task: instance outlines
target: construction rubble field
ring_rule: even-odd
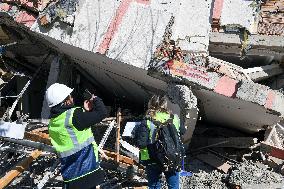
[[[108,111],[108,116],[99,123],[92,126],[92,131],[102,157],[100,165],[106,172],[106,179],[96,188],[107,189],[138,189],[147,188],[147,180],[145,168],[139,161],[139,151],[131,134],[131,128],[140,124],[144,118],[148,101],[152,95],[165,95],[171,112],[179,116],[180,122],[181,137],[186,153],[184,164],[180,173],[180,188],[189,189],[284,189],[284,0],[92,0],[0,0],[0,7],[0,189],[5,188],[63,188],[64,184],[60,171],[61,163],[51,143],[48,130],[50,112],[44,92],[54,83],[62,83],[74,89],[72,93],[76,106],[82,106],[84,100],[82,95],[86,89],[102,99]],[[165,175],[162,175],[162,188],[167,188]]]

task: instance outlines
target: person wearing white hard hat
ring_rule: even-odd
[[[64,84],[54,83],[46,90],[46,97],[48,104],[51,109],[50,121],[48,127],[52,145],[56,150],[61,162],[61,172],[64,182],[64,188],[69,189],[87,189],[92,188],[104,181],[104,172],[100,167],[99,162],[98,147],[94,139],[92,131],[90,127],[99,122],[106,117],[106,109],[102,100],[87,91],[83,95],[85,100],[83,107],[75,107],[73,99],[71,94],[73,90],[65,85]]]

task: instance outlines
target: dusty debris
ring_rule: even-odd
[[[239,186],[242,188],[252,188],[258,186],[260,186],[264,188],[273,188],[282,187],[284,183],[283,182],[283,176],[274,172],[270,171],[264,164],[252,162],[250,161],[246,161],[242,163],[234,166],[232,170],[232,172],[229,177],[229,184],[235,186]]]
[[[208,164],[225,173],[227,173],[231,167],[224,159],[222,159],[219,157],[211,153],[208,153],[204,154],[200,154],[196,156],[196,158],[201,160],[202,161]]]
[[[206,188],[206,189],[213,188],[219,189],[224,188],[226,188],[226,185],[222,181],[223,174],[217,170],[213,170],[215,169],[196,159],[191,159],[187,169],[193,172],[193,176],[189,178],[185,177],[182,177],[181,180],[182,186],[185,188],[195,189],[195,188],[199,189]]]
[[[84,89],[90,88],[107,103],[110,117],[92,127],[96,142],[104,141],[99,145],[100,152],[104,158],[102,165],[107,171],[108,179],[100,188],[130,187],[138,185],[146,186],[145,172],[137,157],[138,150],[132,147],[133,141],[129,138],[123,138],[121,134],[127,121],[141,121],[144,117],[146,102],[152,94],[166,94],[173,113],[178,114],[180,118],[182,135],[187,151],[185,170],[193,172],[193,177],[180,177],[182,188],[283,188],[284,134],[283,119],[284,115],[283,70],[284,51],[283,46],[284,9],[283,0],[269,0],[265,1],[253,0],[216,0],[212,1],[188,0],[171,1],[123,0],[119,1],[107,0],[103,1],[81,0],[36,1],[28,0],[6,0],[0,2],[0,115],[0,173],[0,188],[9,184],[8,188],[17,188],[21,186],[27,188],[62,187],[62,179],[59,173],[59,166],[49,138],[47,125],[49,121],[40,119],[49,117],[49,108],[43,99],[45,89],[55,82],[67,84],[74,89],[74,95],[79,98],[75,105],[82,104],[81,94]],[[39,124],[26,122],[28,116],[37,119]],[[12,170],[19,162],[25,162],[19,171]],[[117,121],[113,127],[109,127],[111,121]],[[15,131],[22,133],[18,138]]]

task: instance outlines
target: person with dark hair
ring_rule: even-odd
[[[167,106],[167,100],[165,96],[159,96],[155,95],[148,101],[148,109],[146,112],[146,119],[142,123],[137,129],[137,134],[135,137],[137,146],[140,148],[140,162],[146,166],[146,172],[148,181],[148,185],[149,189],[161,189],[161,174],[164,173],[167,183],[169,189],[179,189],[179,174],[178,170],[165,170],[162,164],[156,161],[154,157],[151,157],[150,150],[152,144],[150,139],[155,138],[157,127],[154,123],[159,122],[164,123],[171,119],[174,126],[177,130],[179,132],[180,121],[177,115],[172,115]]]
[[[51,142],[57,153],[60,159],[61,165],[61,172],[64,182],[64,188],[69,189],[87,189],[92,188],[104,181],[104,173],[99,164],[99,160],[98,147],[94,139],[94,137],[90,127],[99,122],[106,117],[107,112],[104,104],[100,98],[95,96],[92,94],[84,94],[85,101],[83,107],[75,107],[71,93],[73,90],[65,85],[57,83],[53,83],[46,91],[46,97],[48,104],[51,109],[50,121],[48,126]]]

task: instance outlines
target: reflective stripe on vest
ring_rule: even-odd
[[[147,119],[146,124],[149,130],[149,135],[150,145],[155,140],[155,136],[156,134],[154,133],[156,129],[156,127],[149,119],[148,121]],[[168,120],[164,118],[166,117],[169,117],[170,119],[170,114],[159,112],[158,112],[155,117],[155,120],[159,121],[163,123],[166,121]],[[145,161],[150,159],[149,154],[147,147],[140,150],[140,160]],[[173,119],[173,123],[177,130],[178,132],[179,130],[179,121],[177,117],[175,116]]]
[[[72,125],[72,121],[73,113],[76,108],[72,108],[63,113],[55,118],[51,119],[49,125],[49,132],[51,140],[52,143],[56,150],[58,154],[58,156],[62,158],[67,157],[79,151],[85,147],[93,143],[95,147],[96,145],[92,132],[90,128],[79,131]],[[97,153],[97,149],[98,148],[94,148],[96,155]]]
[[[67,151],[61,152],[58,154],[61,158],[69,156],[79,151],[85,147],[86,147],[91,144],[91,143],[95,141],[93,137],[88,138],[86,141],[81,144],[80,145],[77,139],[76,135],[72,127],[70,126],[69,121],[70,118],[72,113],[72,109],[68,109],[70,110],[67,110],[64,125],[73,143],[74,147],[73,149]]]

